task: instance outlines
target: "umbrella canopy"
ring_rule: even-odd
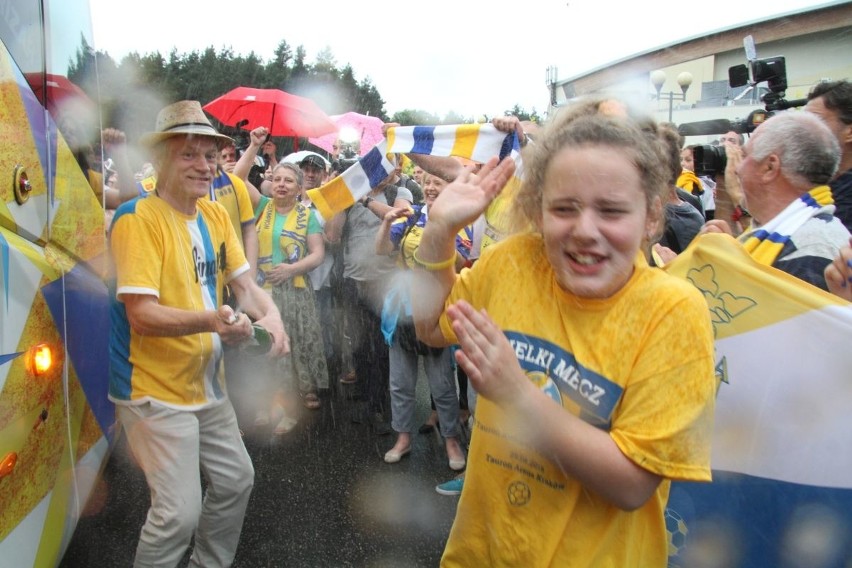
[[[349,133],[359,144],[359,154],[363,156],[384,138],[382,131],[383,121],[379,118],[351,112],[340,115],[333,115],[331,119],[337,127],[335,131],[326,135],[308,139],[311,143],[331,153],[334,142],[340,137],[346,138],[348,129],[352,129]]]
[[[318,136],[335,131],[335,125],[329,118],[312,100],[294,95],[278,89],[261,89],[246,87],[238,87],[205,105],[203,109],[224,124],[249,130],[262,126],[268,127],[271,136],[294,137],[303,137]]]
[[[56,74],[43,74],[34,72],[24,74],[25,78],[40,102],[55,114],[59,110],[68,110],[74,113],[84,110],[92,113],[98,108],[95,104],[83,90],[64,76]]]

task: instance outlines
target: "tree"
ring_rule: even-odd
[[[89,93],[96,93],[96,80],[96,53],[88,43],[84,35],[80,35],[80,45],[77,49],[75,55],[75,60],[70,62],[67,78],[73,83],[81,87],[85,91]]]
[[[327,46],[318,53],[316,61],[312,69],[315,74],[327,73],[336,77],[339,73],[334,56],[330,48]]]
[[[293,58],[292,50],[286,40],[281,40],[275,50],[273,59],[264,67],[263,74],[270,88],[274,88],[283,89],[283,87],[289,80],[292,69],[291,62]]]
[[[404,109],[404,110],[396,112],[391,118],[391,122],[399,123],[401,126],[422,125],[432,125],[441,123],[438,116],[421,110]]]
[[[377,89],[369,79],[365,79],[358,85],[354,108],[360,113],[378,117],[387,122],[387,116],[384,110],[385,101],[381,97]]]
[[[443,124],[459,124],[472,123],[474,119],[470,118],[466,119],[459,114],[452,111],[449,111],[445,116],[443,120]]]
[[[131,53],[116,64],[108,54],[99,52],[91,55],[91,49],[83,41],[74,73],[94,77],[93,69],[98,68],[104,126],[114,126],[125,131],[131,141],[152,128],[158,110],[167,104],[185,98],[200,100],[204,104],[238,86],[279,89],[313,99],[328,115],[352,111],[405,125],[454,124],[474,121],[451,111],[442,118],[425,110],[403,109],[389,118],[385,110],[385,101],[369,77],[359,80],[350,64],[339,68],[331,48],[327,47],[320,52],[312,65],[308,63],[305,47],[293,47],[282,38],[267,62],[254,52],[244,55],[235,54],[230,46],[216,50],[211,46],[201,51],[182,53],[172,50],[166,57],[157,52],[143,55]],[[509,112],[524,119],[538,120],[535,110],[528,114],[517,105]],[[282,151],[291,144],[292,140],[282,140],[278,145]],[[91,92],[97,94],[96,82],[90,79]]]
[[[504,116],[516,116],[519,120],[524,121],[530,121],[540,123],[542,120],[534,108],[529,114],[516,103],[513,108],[509,110],[504,111]]]
[[[309,69],[305,62],[306,56],[306,52],[303,46],[297,46],[296,52],[291,72],[291,82],[296,83],[308,75]]]

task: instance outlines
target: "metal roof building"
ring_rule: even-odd
[[[805,98],[810,88],[820,80],[852,79],[852,1],[838,1],[762,20],[746,23],[643,52],[608,64],[583,74],[550,83],[552,110],[574,98],[587,94],[605,92],[642,104],[660,120],[668,120],[679,124],[715,119],[743,120],[753,109],[765,107],[761,97],[770,90],[766,81],[757,83],[754,88],[729,86],[729,67],[750,63],[743,42],[750,35],[756,47],[756,58],[777,65],[776,57],[784,57],[787,85],[783,92],[785,102]]]

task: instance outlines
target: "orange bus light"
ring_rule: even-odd
[[[0,479],[12,473],[16,464],[18,456],[16,452],[9,452],[0,462]]]
[[[27,366],[30,373],[36,377],[41,377],[47,374],[52,368],[55,359],[52,348],[47,344],[39,344],[29,350],[28,357]]]

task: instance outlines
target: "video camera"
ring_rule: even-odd
[[[752,36],[747,36],[743,41],[749,65],[744,64],[733,66],[728,69],[728,81],[730,87],[735,88],[748,85],[748,89],[739,95],[737,99],[754,88],[759,83],[766,82],[769,91],[760,98],[765,105],[764,109],[753,110],[745,119],[733,121],[721,119],[681,125],[678,130],[682,136],[696,135],[719,134],[732,131],[742,134],[751,133],[777,111],[802,106],[807,103],[807,99],[800,99],[789,101],[784,98],[787,85],[786,63],[784,56],[776,56],[758,59]],[[726,152],[724,146],[717,143],[693,147],[693,153],[695,174],[699,176],[711,176],[724,171],[726,164]]]
[[[768,114],[780,110],[784,110],[806,104],[807,99],[788,101],[784,98],[787,87],[787,79],[785,59],[782,55],[763,59],[755,59],[750,61],[751,81],[749,81],[749,67],[743,64],[730,67],[728,71],[730,87],[739,87],[747,85],[753,86],[765,81],[769,90],[761,99],[765,104],[765,109]]]
[[[731,131],[741,134],[750,133],[771,116],[771,112],[761,109],[755,109],[744,119],[732,121],[723,119],[710,121],[704,121],[704,124],[711,123],[719,126],[711,131],[705,130],[699,133],[690,131],[690,127],[694,127],[700,123],[685,124],[678,128],[679,133],[685,136],[695,134],[723,134]],[[692,147],[695,175],[712,177],[717,173],[723,173],[726,166],[727,155],[724,145],[716,141],[710,144]]]
[[[359,161],[359,157],[357,153],[354,149],[351,144],[344,144],[341,148],[337,159],[332,164],[332,170],[341,173]]]

